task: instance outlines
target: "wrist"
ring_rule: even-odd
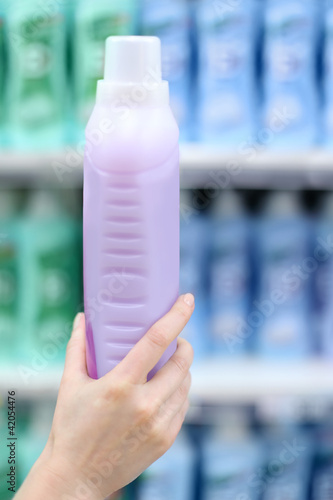
[[[30,472],[16,496],[14,500],[45,500],[46,497],[49,500],[79,500],[84,497],[87,500],[103,500],[103,496],[99,495],[96,489],[91,489],[80,476],[72,465],[67,463],[63,457],[56,457],[49,449],[48,443],[45,449],[32,468]]]

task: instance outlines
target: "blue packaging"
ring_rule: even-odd
[[[198,136],[199,140],[211,143],[227,149],[234,149],[253,135],[256,129],[257,92],[256,75],[256,52],[258,25],[257,19],[257,0],[250,0],[243,2],[231,2],[203,0],[199,0],[197,6],[197,25],[199,45],[198,70],[198,121],[199,127]]]
[[[258,471],[256,476],[252,481],[253,486],[256,486],[263,493],[262,500],[303,500],[308,498],[308,494],[313,448],[313,444],[309,435],[301,431],[294,426],[290,426],[289,431],[281,429],[277,432],[270,433],[266,433],[266,457],[264,469]]]
[[[260,496],[257,490],[251,485],[251,479],[254,475],[257,469],[263,464],[264,458],[264,451],[261,442],[250,434],[247,428],[237,424],[237,415],[236,420],[226,427],[221,421],[204,439],[202,449],[202,498],[205,500],[218,500],[223,499],[238,500],[259,500]]]
[[[318,220],[316,225],[314,247],[314,252],[317,257],[318,267],[314,275],[315,330],[315,336],[318,342],[316,346],[320,352],[322,356],[333,359],[333,312],[332,308],[333,296],[333,260],[332,251],[330,243],[333,239],[333,195],[331,192],[324,200],[321,209]]]
[[[193,500],[193,494],[195,454],[194,449],[189,441],[183,431],[177,438],[172,447],[143,473],[138,480],[136,500]]]
[[[192,105],[191,66],[190,9],[188,0],[142,0],[141,22],[142,26],[141,31],[143,35],[157,36],[161,39],[162,49],[162,70],[163,78],[169,82],[170,96],[170,104],[180,129],[180,139],[187,142],[191,137],[192,133],[191,129],[192,125],[191,114]]]
[[[247,339],[242,335],[242,329],[249,311],[251,278],[250,265],[250,223],[245,214],[240,197],[231,191],[223,191],[216,202],[212,218],[211,237],[210,280],[211,318],[210,330],[211,338],[211,352],[220,355],[234,355],[246,353],[248,345]]]
[[[317,79],[317,63],[319,31],[319,12],[317,0],[267,0],[266,5],[265,21],[264,68],[264,92],[263,127],[266,131],[264,145],[274,149],[301,149],[312,146],[318,141],[319,125],[319,101]]]
[[[309,223],[303,213],[296,193],[290,192],[278,192],[270,195],[264,208],[264,213],[258,225],[257,244],[257,261],[259,270],[257,299],[252,302],[252,310],[248,317],[249,322],[253,328],[257,327],[257,348],[260,355],[275,358],[291,359],[306,357],[312,350],[311,330],[311,290],[314,273],[317,267],[316,259],[310,251],[310,230]]]
[[[315,458],[312,489],[311,494],[311,500],[331,500],[333,497],[333,429],[331,425],[324,425],[316,435],[317,448]]]
[[[327,146],[333,147],[333,0],[325,0],[325,16],[324,27],[325,37],[324,60],[324,90],[325,96],[324,103],[325,101],[324,117],[325,139]]]
[[[192,292],[195,297],[195,309],[191,319],[182,332],[182,336],[186,338],[193,346],[195,353],[195,361],[203,357],[207,351],[207,340],[204,333],[207,329],[208,304],[207,301],[207,278],[206,274],[207,266],[207,218],[200,210],[196,193],[188,190],[182,190],[180,197],[180,293]]]

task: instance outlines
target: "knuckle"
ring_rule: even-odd
[[[172,444],[171,438],[169,433],[165,431],[161,428],[160,427],[157,431],[157,445],[159,449],[161,454],[165,453],[170,447]]]
[[[168,343],[168,337],[167,332],[163,327],[156,325],[149,330],[148,335],[149,340],[154,347],[163,348],[163,349],[167,347]]]
[[[187,398],[183,408],[182,407],[181,416],[181,421],[184,422],[186,415],[190,405],[189,400],[188,398]]]
[[[188,393],[188,388],[189,390],[187,383],[183,383],[183,384],[179,386],[178,390],[178,394],[180,397],[182,399],[186,398]]]
[[[148,421],[154,416],[155,412],[155,403],[147,401],[143,403],[139,403],[136,408],[136,421],[139,425]]]
[[[118,380],[109,387],[108,386],[106,393],[106,398],[113,401],[123,400],[127,398],[130,392],[130,384],[125,380]]]
[[[176,366],[181,374],[183,375],[187,373],[189,369],[189,363],[187,359],[185,357],[181,356],[175,356],[171,358],[173,362]]]

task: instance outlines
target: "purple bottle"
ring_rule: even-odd
[[[178,128],[169,106],[168,83],[161,78],[161,50],[159,38],[153,37],[119,37],[107,38],[104,79],[98,82],[96,104],[86,130],[86,144],[84,164],[84,287],[87,343],[87,363],[89,375],[94,378],[99,378],[116,366],[155,322],[168,311],[177,298],[179,282],[179,165]],[[148,379],[166,362],[175,351],[176,345],[175,340],[151,372]]]

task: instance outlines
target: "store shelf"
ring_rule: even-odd
[[[181,148],[181,183],[183,188],[203,188],[210,192],[216,188],[226,188],[230,187],[263,189],[270,188],[286,188],[297,189],[301,188],[322,189],[333,188],[333,152],[317,150],[298,153],[264,152],[254,149],[250,149],[243,153],[226,153],[216,148],[195,144],[183,144]],[[0,177],[2,185],[7,184],[26,185],[40,183],[50,183],[60,187],[82,186],[82,154],[76,151],[75,147],[68,146],[64,152],[17,153],[0,151]]]
[[[283,362],[249,359],[236,361],[230,360],[208,359],[195,366],[192,372],[192,398],[208,403],[222,402],[227,403],[251,403],[260,402],[263,398],[280,397],[303,397],[307,398],[316,397],[327,397],[333,401],[333,363],[317,359],[306,361],[288,361]]]
[[[333,401],[333,363],[317,359],[301,362],[292,361],[288,362],[261,361],[255,359],[235,360],[208,359],[196,364],[192,369],[192,379],[191,398],[194,403],[202,402],[207,404],[224,403],[235,403],[244,404],[260,402],[263,398],[286,397],[325,397]],[[59,388],[62,372],[62,367],[39,371],[23,372],[18,369],[7,368],[0,370],[0,394],[4,394],[9,390],[15,389],[21,398],[55,397]]]

